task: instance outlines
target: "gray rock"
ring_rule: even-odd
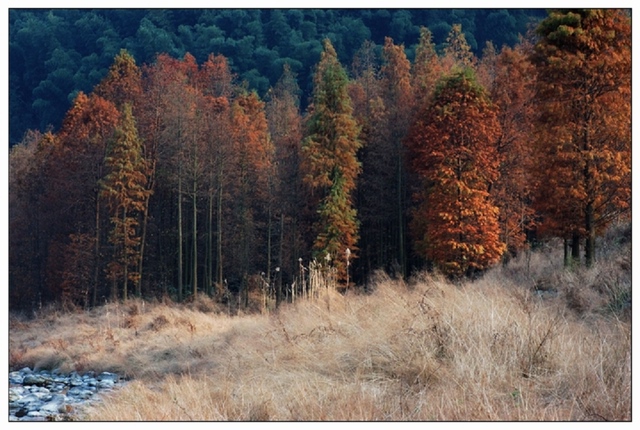
[[[58,413],[65,412],[65,405],[63,401],[55,401],[55,400],[47,403],[41,406],[40,411],[40,412],[52,414]]]
[[[119,380],[119,376],[116,374],[108,372],[102,372],[96,379],[99,381],[111,380],[115,383]]]
[[[75,372],[67,375],[61,374],[57,371],[50,372],[45,370],[39,371],[33,371],[27,367],[21,370],[10,372],[9,377],[10,382],[9,397],[9,421],[62,421],[70,419],[73,414],[84,405],[99,399],[99,391],[104,390],[110,390],[120,385],[121,379],[119,375],[108,372],[104,372],[97,376],[93,371],[82,375]]]
[[[30,373],[28,373],[24,376],[23,381],[23,385],[44,385],[48,382],[50,382],[50,380],[44,376],[36,374]]]

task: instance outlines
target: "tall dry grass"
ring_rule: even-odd
[[[550,249],[496,269],[479,280],[456,286],[437,276],[425,275],[406,283],[379,274],[371,294],[339,294],[330,288],[321,289],[316,296],[285,305],[276,312],[231,317],[205,298],[188,305],[144,304],[140,301],[109,305],[88,313],[49,315],[36,320],[11,319],[10,347],[12,367],[28,365],[70,370],[112,370],[133,378],[128,384],[85,411],[80,419],[104,421],[209,420],[307,421],[436,420],[456,421],[479,420],[486,421],[631,420],[631,325],[626,302],[615,303],[614,289],[625,290],[626,274],[624,267],[626,249],[590,270],[563,271]],[[540,284],[556,292],[550,295],[539,295]]]

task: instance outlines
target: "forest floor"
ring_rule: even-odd
[[[278,311],[227,316],[225,308],[205,297],[183,304],[136,301],[109,304],[90,311],[64,312],[50,309],[33,318],[9,314],[9,364],[12,370],[24,367],[65,371],[111,371],[130,378],[130,382],[91,407],[78,419],[100,421],[374,421],[590,421],[631,419],[631,225],[612,228],[599,245],[599,261],[591,268],[563,269],[561,246],[548,246],[520,256],[508,264],[494,268],[479,279],[455,285],[436,275],[424,274],[403,282],[379,274],[370,294],[322,292],[319,297],[282,305]]]

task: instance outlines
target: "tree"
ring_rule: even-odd
[[[300,90],[296,81],[295,76],[286,63],[282,75],[276,84],[269,92],[265,110],[271,138],[274,147],[276,164],[276,171],[273,195],[271,198],[275,200],[271,205],[275,207],[274,215],[280,219],[277,265],[280,269],[278,273],[276,302],[280,303],[282,299],[282,282],[283,276],[290,284],[298,271],[299,260],[303,247],[301,217],[299,213],[300,204],[303,199],[300,165],[302,134],[302,118],[300,114],[299,99]]]
[[[100,274],[103,267],[102,248],[104,241],[104,207],[98,183],[105,175],[104,161],[106,156],[108,144],[120,119],[120,114],[112,103],[94,94],[88,97],[83,93],[79,93],[71,109],[67,112],[45,168],[45,174],[50,180],[45,198],[51,219],[52,228],[59,237],[58,242],[68,243],[70,234],[91,234],[94,238],[94,259],[85,259],[84,264],[94,264],[91,302],[94,306],[97,301],[98,290],[102,283]]]
[[[207,277],[206,283],[209,293],[213,295],[213,286],[216,285],[216,293],[219,297],[223,292],[224,279],[223,260],[223,205],[225,193],[229,183],[225,170],[230,159],[232,150],[230,101],[233,96],[234,87],[233,83],[234,77],[224,56],[211,54],[200,70],[200,80],[207,107],[204,110],[205,134],[205,144],[206,170],[210,171],[207,180],[208,191],[207,195],[208,207],[206,260],[205,276]],[[214,248],[214,235],[217,243]]]
[[[9,303],[11,307],[26,308],[32,305],[35,298],[46,301],[56,298],[53,291],[45,291],[46,279],[44,271],[48,245],[51,236],[50,225],[50,214],[45,211],[45,194],[49,180],[45,175],[47,160],[55,144],[55,136],[51,133],[42,134],[31,130],[19,144],[12,146],[9,155],[8,199],[9,259],[8,269],[9,289]]]
[[[315,237],[313,247],[315,257],[325,258],[328,254],[335,263],[340,279],[347,279],[347,264],[341,257],[348,248],[355,253],[358,236],[358,222],[353,202],[353,192],[356,186],[356,179],[362,167],[355,156],[361,145],[358,138],[359,128],[352,114],[353,110],[347,89],[348,81],[347,75],[338,60],[336,52],[329,40],[325,38],[323,54],[315,70],[313,96],[313,106],[307,124],[307,136],[303,142],[303,164],[304,181],[309,188],[313,207],[317,208],[317,215],[313,229]]]
[[[394,253],[397,257],[400,270],[399,276],[403,277],[407,275],[406,242],[405,237],[406,187],[405,158],[403,142],[408,130],[413,110],[414,100],[411,84],[410,63],[405,54],[403,45],[394,45],[392,38],[386,38],[383,50],[383,58],[384,62],[381,71],[382,96],[386,107],[386,127],[389,133],[389,138],[392,144],[392,150],[395,175],[395,188],[389,197],[395,196],[395,214],[393,222],[397,242]]]
[[[108,264],[108,276],[116,286],[117,279],[122,279],[123,287],[123,299],[127,301],[129,280],[139,286],[137,270],[140,256],[139,248],[140,244],[140,236],[137,230],[139,224],[138,215],[142,213],[147,197],[150,191],[146,189],[145,161],[142,157],[142,147],[132,112],[131,105],[125,104],[123,108],[122,120],[120,126],[116,129],[113,141],[105,161],[109,172],[101,182],[102,194],[105,198],[111,214],[111,220],[113,227],[109,236],[109,240],[114,246],[114,259]],[[114,287],[112,291],[112,299],[117,299],[117,291]],[[135,295],[141,295],[138,287]]]
[[[445,65],[445,70],[450,70],[454,67],[459,67],[461,68],[474,66],[475,60],[475,56],[474,56],[463,32],[461,24],[454,24],[451,29],[447,37],[444,49],[444,57],[443,62]]]
[[[148,106],[143,98],[142,77],[141,71],[136,64],[134,58],[124,49],[115,57],[107,75],[94,89],[94,93],[112,102],[121,111],[126,103],[130,104],[133,112],[138,117],[144,117],[156,111],[153,106]],[[155,175],[157,140],[152,138],[147,141],[143,139],[142,155],[145,160],[145,175],[147,179],[145,186],[147,190],[142,217],[140,245],[140,253],[137,271],[138,275],[135,288],[137,297],[141,295],[144,257],[146,246],[149,215],[149,201],[155,185]],[[142,106],[146,107],[149,111],[143,111]]]
[[[505,46],[498,55],[489,46],[478,66],[478,75],[483,76],[492,101],[497,108],[497,115],[501,130],[496,145],[500,160],[500,176],[492,188],[492,194],[500,210],[501,240],[506,244],[508,252],[505,256],[514,255],[527,246],[526,233],[534,227],[535,212],[531,204],[533,196],[533,186],[534,152],[531,143],[534,105],[532,101],[535,72],[527,56],[533,45],[523,41],[513,49]]]
[[[442,66],[437,54],[431,31],[425,27],[421,27],[419,42],[416,48],[415,58],[412,70],[412,87],[415,93],[415,105],[417,109],[422,109],[435,89],[436,84],[443,72]]]
[[[631,118],[630,113],[631,77],[631,28],[630,17],[626,11],[611,9],[590,9],[569,11],[554,11],[536,28],[540,39],[531,58],[537,72],[536,99],[538,106],[536,152],[540,155],[538,208],[553,226],[553,232],[566,238],[571,233],[574,258],[579,257],[579,238],[586,238],[585,259],[588,267],[595,261],[595,236],[616,217],[630,209],[631,173]]]
[[[269,134],[263,103],[255,92],[248,94],[242,94],[237,97],[231,107],[231,117],[232,163],[228,173],[233,200],[231,206],[233,224],[227,229],[233,233],[226,239],[230,251],[229,262],[235,273],[240,276],[240,287],[245,305],[248,305],[248,277],[263,270],[270,272],[270,232],[272,212],[270,193],[270,183],[272,174],[273,147]]]
[[[141,80],[141,72],[132,56],[123,48],[115,58],[106,77],[94,88],[93,93],[110,101],[119,109],[123,109],[125,103],[130,103],[134,109],[142,93]]]
[[[483,270],[498,261],[504,250],[504,245],[499,239],[498,209],[490,196],[490,187],[498,178],[499,160],[495,145],[500,130],[495,111],[485,91],[477,82],[473,71],[467,68],[444,78],[436,90],[433,101],[423,112],[412,126],[407,142],[412,154],[413,169],[424,179],[425,187],[420,203],[414,214],[413,228],[418,252],[433,262],[444,273],[453,277],[468,275],[478,270]]]

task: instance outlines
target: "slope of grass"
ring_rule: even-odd
[[[561,253],[548,249],[525,255],[473,282],[454,285],[434,275],[423,275],[406,283],[379,275],[372,294],[339,294],[327,289],[316,298],[285,305],[277,312],[231,316],[205,298],[186,305],[147,303],[136,300],[121,304],[110,304],[87,313],[51,313],[29,321],[15,316],[10,320],[10,365],[79,370],[114,371],[131,377],[131,382],[86,411],[81,419],[105,421],[160,420],[305,420],[381,420],[530,420],[631,420],[630,242],[610,248],[595,268],[563,271]],[[542,286],[554,294],[540,294]]]

